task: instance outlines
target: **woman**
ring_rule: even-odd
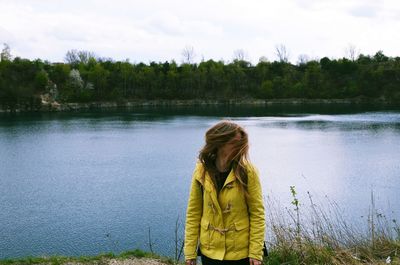
[[[199,248],[203,265],[214,264],[240,264],[261,265],[265,223],[265,216],[261,188],[257,172],[248,160],[248,135],[241,126],[229,121],[221,121],[207,131],[205,137],[206,142],[199,155],[199,160],[193,174],[190,194],[187,208],[185,232],[185,245],[184,252],[187,265],[195,265]]]

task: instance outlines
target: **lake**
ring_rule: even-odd
[[[137,248],[149,250],[149,232],[155,253],[172,256],[174,252],[174,233],[176,220],[180,225],[178,234],[182,235],[185,210],[192,173],[198,152],[203,144],[205,130],[222,119],[230,119],[244,126],[249,133],[250,145],[250,158],[259,170],[265,196],[272,196],[281,202],[283,207],[291,207],[290,186],[295,186],[301,204],[307,200],[307,192],[323,204],[327,198],[339,205],[344,218],[356,225],[367,226],[366,220],[371,204],[371,192],[375,193],[375,208],[389,219],[400,220],[400,110],[395,108],[383,108],[367,106],[278,106],[263,107],[223,107],[139,108],[127,111],[69,113],[1,114],[0,122],[0,258],[49,255],[93,255],[105,252],[117,252]]]

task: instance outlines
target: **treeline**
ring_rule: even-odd
[[[179,65],[175,61],[168,62],[134,63],[97,58],[91,53],[83,51],[68,51],[65,63],[53,63],[38,59],[33,61],[17,57],[13,59],[6,46],[1,53],[0,70],[0,103],[4,109],[17,107],[36,108],[42,103],[40,95],[47,94],[48,98],[61,102],[126,101],[138,99],[277,99],[285,98],[333,99],[361,97],[370,98],[381,98],[387,101],[400,102],[400,57],[387,57],[380,51],[372,56],[362,54],[353,60],[345,58],[337,59],[323,58],[319,60],[304,61],[295,65],[285,61],[260,61],[256,66],[245,60],[234,60],[228,63],[210,60],[197,63],[183,63]]]

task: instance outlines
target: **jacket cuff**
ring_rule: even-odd
[[[194,255],[185,255],[185,260],[193,259],[197,259],[197,253]]]
[[[261,261],[263,260],[263,256],[262,255],[258,255],[253,253],[249,253],[249,258],[251,258]]]
[[[192,249],[191,247],[190,249],[188,249],[185,251],[184,252],[185,260],[192,259],[197,259],[197,248]]]

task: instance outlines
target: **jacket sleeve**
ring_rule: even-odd
[[[186,214],[185,232],[184,253],[186,260],[191,259],[197,259],[197,249],[200,229],[200,225],[202,213],[203,203],[203,194],[201,185],[196,179],[197,174],[200,174],[199,165],[197,165],[195,170],[193,174],[190,193],[188,203]]]
[[[248,188],[249,197],[247,202],[248,206],[250,222],[249,254],[249,257],[259,260],[262,260],[263,252],[263,247],[265,228],[265,213],[261,186],[257,170],[251,165],[248,174]]]

